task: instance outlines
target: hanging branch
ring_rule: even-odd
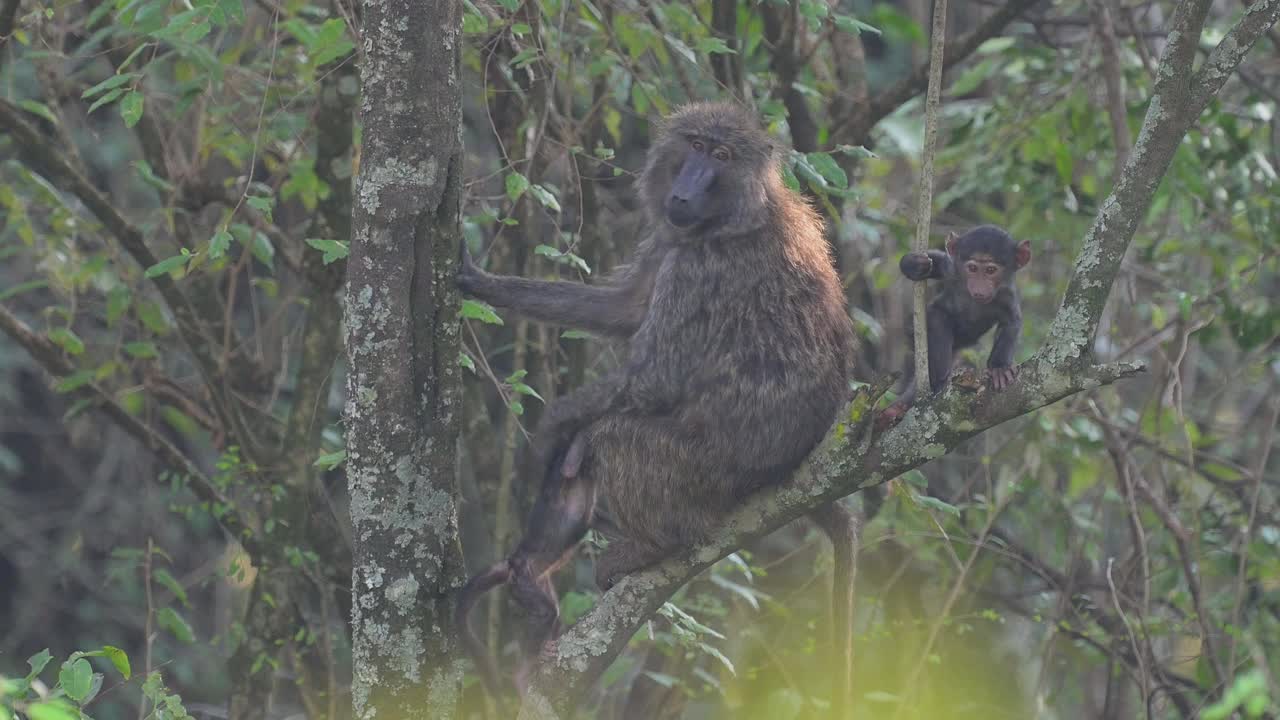
[[[925,123],[922,167],[918,200],[916,231],[912,246],[913,252],[922,253],[928,251],[929,233],[931,225],[934,176],[934,164],[944,53],[947,0],[935,0],[931,34],[931,57],[925,107]],[[923,280],[913,283],[914,354],[916,386],[931,389],[929,378],[925,290],[926,284]]]

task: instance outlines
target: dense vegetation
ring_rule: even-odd
[[[349,717],[364,665],[352,642],[353,516],[386,499],[347,490],[345,424],[344,310],[368,301],[343,295],[356,206],[377,214],[352,188],[361,163],[360,83],[402,29],[366,22],[370,8],[279,0],[94,0],[68,3],[0,0],[0,590],[0,719],[167,717]],[[1168,164],[1138,178],[1156,188],[1122,263],[1092,349],[1097,363],[1143,360],[1145,374],[1081,393],[996,427],[932,463],[843,501],[860,517],[853,696],[858,718],[1224,718],[1280,715],[1280,460],[1273,453],[1280,414],[1280,222],[1275,199],[1280,154],[1280,37],[1270,30],[1191,124]],[[853,0],[701,0],[697,2],[462,0],[461,11],[462,235],[491,271],[590,282],[625,260],[643,229],[633,184],[654,120],[685,100],[734,97],[751,105],[784,143],[784,178],[822,209],[860,338],[857,378],[866,383],[902,367],[911,294],[896,265],[915,231],[930,5]],[[1154,93],[1180,82],[1157,72],[1181,14],[1209,8],[1194,60],[1199,69],[1245,10],[1229,2],[951,2],[932,236],[989,222],[1031,241],[1036,258],[1019,276],[1027,321],[1020,361],[1045,342],[1089,230],[1130,157]],[[686,585],[646,622],[586,698],[583,714],[603,718],[809,718],[828,707],[830,545],[802,520],[744,546]],[[617,350],[579,332],[529,323],[462,300],[457,369],[463,407],[440,432],[458,432],[457,524],[431,496],[405,499],[404,538],[438,530],[473,570],[511,548],[533,493],[516,480],[525,444],[545,404],[617,362]],[[566,622],[596,606],[590,543],[559,581]],[[501,651],[519,622],[497,602],[472,618]],[[431,101],[424,86],[386,75],[380,96]],[[388,186],[439,170],[406,164],[380,180]],[[466,680],[467,712],[486,713],[478,685]],[[454,328],[451,315],[425,312],[410,321]],[[464,571],[443,561],[444,586]],[[418,674],[418,656],[403,659],[405,677]],[[443,65],[414,76],[453,78]]]

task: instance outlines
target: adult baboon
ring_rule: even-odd
[[[555,629],[557,609],[548,574],[564,560],[595,518],[596,495],[607,503],[609,544],[597,563],[596,578],[602,588],[678,549],[700,541],[735,504],[757,488],[785,480],[822,438],[847,394],[847,380],[853,355],[853,334],[820,219],[801,196],[782,185],[772,142],[748,113],[732,104],[697,103],[683,108],[666,120],[650,150],[639,186],[651,229],[629,264],[600,286],[495,276],[476,268],[465,251],[459,281],[464,293],[541,320],[629,340],[623,366],[550,406],[535,438],[535,470],[543,483],[519,548],[508,558],[472,579],[459,595],[457,619],[475,656],[480,647],[465,625],[467,611],[479,594],[509,579],[514,597],[531,614],[524,651],[532,656]]]

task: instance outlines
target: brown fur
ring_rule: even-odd
[[[651,564],[672,551],[697,542],[752,490],[787,479],[825,434],[846,396],[855,340],[819,216],[800,195],[782,185],[772,143],[752,116],[730,103],[699,103],[683,108],[667,119],[651,148],[640,186],[653,232],[638,247],[634,261],[601,287],[491,276],[465,262],[459,282],[466,293],[541,320],[577,326],[628,339],[627,357],[620,369],[552,404],[538,433],[536,473],[544,473],[548,459],[563,455],[567,439],[580,433],[587,439],[576,475],[596,485],[610,512],[613,538],[597,564],[597,581],[606,589],[621,576]],[[664,201],[695,137],[732,149],[732,157],[713,188],[724,221],[680,231],[664,218]]]

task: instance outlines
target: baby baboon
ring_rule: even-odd
[[[471,648],[480,648],[465,626],[466,613],[480,593],[509,579],[514,597],[531,614],[524,653],[535,655],[556,626],[556,599],[547,575],[564,560],[595,518],[595,496],[606,502],[610,542],[595,568],[598,585],[607,589],[622,576],[699,541],[745,496],[763,486],[785,480],[822,438],[846,396],[854,338],[820,219],[801,196],[782,185],[772,142],[748,113],[732,104],[700,103],[684,107],[666,120],[650,150],[639,185],[650,228],[633,261],[601,286],[494,276],[475,267],[465,252],[459,282],[464,293],[542,321],[572,326],[628,340],[626,360],[620,369],[552,404],[535,440],[535,471],[544,483],[516,553],[473,579],[459,595],[458,619]]]
[[[926,321],[930,391],[938,392],[945,386],[956,364],[960,351],[973,346],[993,327],[997,329],[988,361],[988,376],[992,389],[1002,391],[1016,380],[1018,373],[1014,360],[1023,324],[1020,300],[1014,275],[1031,261],[1032,253],[1029,241],[1018,242],[1003,229],[992,225],[983,225],[970,230],[963,235],[948,234],[945,250],[906,253],[900,261],[900,271],[912,281],[943,280],[941,289],[927,306]],[[914,359],[909,355],[906,365],[906,383],[902,396],[881,414],[879,424],[884,428],[900,420],[913,403],[917,392]]]

